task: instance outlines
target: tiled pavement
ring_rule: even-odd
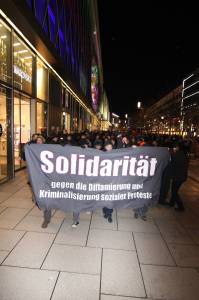
[[[27,185],[27,176],[24,170],[17,173],[15,179],[0,187],[0,300],[7,299],[15,300],[47,299],[60,300],[64,299],[75,300],[132,300],[138,299],[199,300],[199,184],[190,178],[181,186],[180,193],[186,209],[185,213],[177,213],[173,209],[163,206],[149,209],[147,223],[140,219],[133,219],[133,210],[122,210],[114,211],[112,225],[103,218],[101,210],[90,214],[82,213],[80,223],[77,228],[71,228],[72,220],[72,213],[54,211],[52,220],[48,228],[42,230],[43,212],[38,209],[32,201],[31,189]]]

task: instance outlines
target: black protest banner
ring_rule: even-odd
[[[28,175],[33,189],[35,201],[42,210],[48,210],[52,209],[59,210],[76,212],[93,211],[104,207],[122,209],[133,209],[145,206],[156,206],[158,200],[163,170],[169,162],[170,156],[169,152],[167,148],[155,147],[143,147],[120,149],[104,152],[95,149],[56,145],[34,144],[30,144],[25,146],[25,152]]]

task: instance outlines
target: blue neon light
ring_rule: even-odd
[[[54,24],[55,24],[55,18],[53,13],[49,5],[48,6],[49,14]]]
[[[67,47],[67,51],[70,55],[70,50],[68,44]]]
[[[64,38],[62,33],[59,27],[59,33],[60,37],[62,40],[63,42],[64,40]]]

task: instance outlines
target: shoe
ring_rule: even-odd
[[[72,225],[73,228],[76,228],[78,225],[80,223],[75,221]]]
[[[175,208],[175,211],[182,212],[186,211],[184,210],[186,209]]]
[[[138,213],[134,213],[134,218],[138,218],[139,214]]]
[[[46,219],[42,224],[42,228],[47,228],[49,223],[50,223],[50,221],[46,221]]]
[[[27,184],[30,185],[30,181],[28,181]]]
[[[113,221],[111,217],[108,217],[108,222],[110,223],[114,222]]]
[[[171,207],[174,207],[172,206],[171,206],[169,202],[166,202],[166,206],[167,205]]]
[[[103,214],[103,216],[106,220],[108,218],[107,214]]]
[[[145,221],[147,221],[147,217],[146,216],[142,216],[142,219]]]

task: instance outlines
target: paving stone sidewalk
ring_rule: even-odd
[[[16,178],[0,187],[0,299],[23,300],[50,300],[74,300],[122,300],[155,299],[178,300],[199,300],[199,184],[190,178],[182,185],[180,192],[186,211],[182,213],[176,212],[171,208],[164,206],[149,209],[147,223],[140,219],[134,219],[132,210],[114,210],[112,225],[103,218],[102,211],[96,211],[90,214],[82,213],[79,227],[71,228],[73,221],[72,213],[53,211],[53,217],[47,229],[40,228],[43,221],[43,214],[32,201],[32,190],[27,184],[27,177],[26,170],[16,173]]]

